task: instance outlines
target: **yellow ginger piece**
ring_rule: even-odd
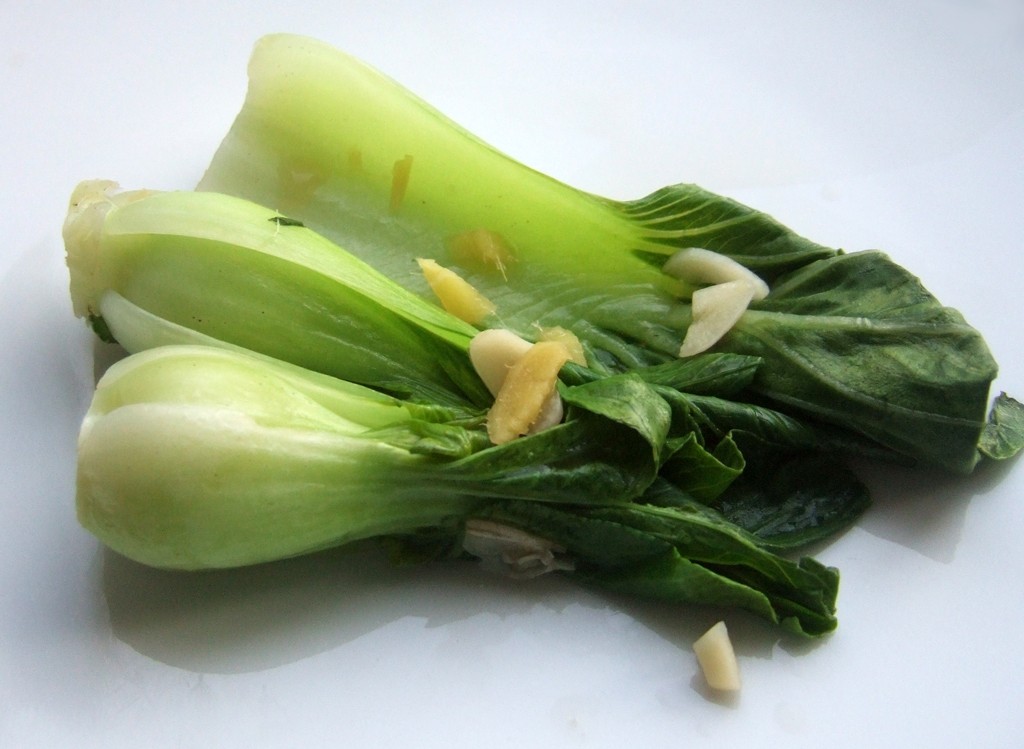
[[[452,260],[465,267],[484,272],[499,272],[503,278],[507,278],[507,269],[515,259],[510,245],[500,234],[486,229],[478,228],[457,234],[449,239],[448,244]]]
[[[502,444],[527,434],[536,426],[544,411],[547,403],[555,391],[559,370],[570,358],[563,344],[550,341],[542,341],[533,345],[510,369],[488,414],[487,421],[488,434],[493,444]]]
[[[405,157],[394,162],[392,173],[392,180],[389,204],[390,212],[393,214],[398,212],[404,200],[410,178],[413,159],[412,155],[406,155]]]
[[[587,362],[582,344],[576,335],[571,331],[565,328],[558,326],[541,328],[539,334],[539,340],[544,341],[551,341],[559,343],[565,347],[569,356],[569,360],[581,366],[587,367]]]
[[[487,317],[495,312],[495,305],[468,282],[453,271],[440,265],[435,260],[419,258],[417,261],[430,287],[446,311],[472,325],[478,325]]]

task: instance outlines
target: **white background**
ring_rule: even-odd
[[[1003,369],[996,386],[1024,396],[1020,342],[1024,190],[1024,7],[1016,1],[821,2],[422,3],[400,2],[17,2],[0,0],[0,672],[0,747],[576,746],[1007,747],[1024,745],[1020,668],[1024,663],[1024,469],[993,466],[968,479],[883,469],[866,470],[877,504],[854,529],[818,554],[843,570],[838,633],[817,645],[796,644],[751,618],[727,612],[746,684],[737,700],[716,699],[703,689],[689,643],[723,612],[604,598],[554,578],[522,585],[491,578],[466,565],[396,571],[368,550],[342,551],[249,570],[187,576],[147,570],[106,552],[76,524],[73,512],[74,437],[93,385],[93,341],[70,312],[59,230],[68,195],[81,178],[112,178],[127,187],[191,188],[241,104],[249,47],[264,32],[289,31],[315,35],[369,61],[517,159],[581,188],[616,198],[636,198],[670,182],[692,181],[752,204],[820,242],[849,249],[884,248],[983,331]]]

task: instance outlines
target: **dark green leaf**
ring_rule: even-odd
[[[984,422],[988,389],[997,369],[981,336],[955,311],[941,306],[917,279],[879,252],[862,252],[816,261],[782,278],[766,299],[747,312],[721,343],[722,350],[760,356],[764,361],[755,378],[754,388],[790,412],[848,428],[919,461],[959,472],[969,472],[977,460],[977,445]]]
[[[727,397],[737,394],[751,384],[761,361],[758,357],[730,354],[707,353],[699,356],[676,360],[635,370],[640,377],[651,384],[669,387],[688,394]]]
[[[279,226],[299,227],[303,227],[304,225],[302,221],[282,216],[272,216],[269,220],[275,223]]]
[[[633,430],[649,444],[655,463],[660,462],[660,454],[671,424],[671,409],[657,391],[634,374],[613,376],[561,390],[562,398],[566,403],[580,407],[591,413],[599,415]]]
[[[701,502],[710,503],[725,491],[729,486],[743,471],[745,461],[734,441],[728,437],[720,441],[711,453],[698,442],[695,433],[691,433],[687,438],[683,439],[662,467],[661,476]]]
[[[99,315],[89,315],[88,322],[91,328],[100,340],[106,343],[117,343],[109,327],[103,317]]]
[[[1002,392],[995,400],[986,426],[979,444],[980,451],[988,458],[999,460],[1011,458],[1024,448],[1024,405]]]
[[[868,491],[852,472],[831,458],[812,454],[799,454],[791,457],[779,456],[777,462],[760,466],[759,470],[734,482],[713,505],[729,520],[756,536],[763,545],[778,551],[790,550],[830,538],[851,526],[871,504]]]
[[[745,532],[709,508],[677,495],[673,501],[664,497],[650,496],[654,502],[675,502],[670,506],[635,505],[595,510],[594,516],[624,524],[670,542],[683,558],[698,563],[730,581],[744,585],[761,593],[769,599],[779,622],[796,617],[788,626],[812,635],[820,635],[835,628],[835,601],[838,590],[838,573],[809,559],[794,563],[763,548],[759,539]],[[681,596],[681,592],[671,585],[664,593],[665,597]],[[652,495],[668,491],[663,483],[652,489]]]
[[[498,502],[475,512],[474,516],[509,525],[558,543],[575,559],[578,568],[595,570],[614,569],[646,564],[670,552],[672,548],[670,543],[647,533],[613,521],[600,519],[580,507],[521,502]]]
[[[666,254],[688,247],[701,247],[727,255],[769,280],[783,272],[835,254],[835,250],[814,243],[799,236],[766,214],[692,184],[678,184],[663,188],[639,200],[618,204],[623,212],[641,227],[646,239],[666,245]]]
[[[647,564],[581,574],[583,579],[610,591],[678,603],[700,604],[742,608],[775,623],[780,622],[780,617],[766,594],[744,583],[737,582],[687,558],[674,548],[666,554]]]
[[[797,632],[814,636],[833,630],[838,573],[810,560],[792,562],[760,547],[758,539],[698,502],[690,500],[664,481],[657,481],[645,495],[644,502],[586,508],[523,502],[500,502],[479,511],[478,515],[525,531],[559,544],[576,563],[575,578],[615,591],[679,602],[741,606]]]
[[[445,466],[445,478],[468,494],[484,497],[512,497],[548,502],[588,503],[603,504],[629,501],[642,493],[655,477],[658,468],[652,446],[637,431],[594,415],[583,413],[565,423],[538,433],[485,449]]]

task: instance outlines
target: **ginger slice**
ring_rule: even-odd
[[[482,228],[478,228],[458,234],[450,238],[448,242],[451,258],[457,263],[474,270],[493,273],[497,272],[507,279],[507,269],[515,259],[512,249],[507,241],[498,233]]]
[[[510,371],[515,365],[534,345],[507,329],[488,329],[479,333],[471,340],[468,352],[474,369],[493,396],[497,396]],[[533,434],[560,423],[564,414],[563,404],[557,390],[552,390],[544,404],[538,417],[530,427],[529,433]]]
[[[499,445],[528,434],[540,419],[548,401],[555,390],[558,375],[561,368],[570,358],[563,344],[549,341],[535,343],[510,369],[487,416],[487,430],[492,443]]]
[[[350,148],[347,154],[347,164],[349,169],[355,172],[363,172],[363,153],[361,149],[355,148]]]
[[[392,174],[392,179],[389,203],[389,209],[392,214],[397,213],[401,207],[408,187],[412,167],[413,159],[412,155],[405,155],[404,158],[395,161],[393,165]]]
[[[327,177],[316,164],[310,163],[294,164],[282,163],[278,169],[278,178],[283,187],[280,202],[276,208],[286,214],[300,211],[308,206],[312,201],[316,192],[326,181]]]
[[[565,328],[558,326],[541,328],[539,334],[539,340],[544,341],[553,341],[562,344],[566,349],[572,362],[584,367],[588,366],[584,350],[582,344],[577,336],[571,331]]]
[[[419,258],[417,262],[433,292],[438,298],[445,310],[471,325],[478,325],[487,317],[495,312],[495,305],[467,281],[451,270],[440,265],[435,260]]]

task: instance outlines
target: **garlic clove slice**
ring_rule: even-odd
[[[769,292],[769,287],[759,276],[729,256],[701,248],[687,248],[674,253],[662,267],[663,272],[685,282],[696,285],[705,284],[715,285],[735,281],[746,281],[754,288],[753,299],[762,300]]]
[[[745,281],[730,281],[701,289],[693,293],[692,302],[692,321],[686,333],[679,354],[681,358],[704,352],[720,340],[735,324],[746,310],[754,297],[754,289]]]
[[[719,621],[700,637],[693,645],[700,667],[709,686],[713,689],[723,691],[738,691],[741,686],[739,667],[735,652],[724,621]]]

